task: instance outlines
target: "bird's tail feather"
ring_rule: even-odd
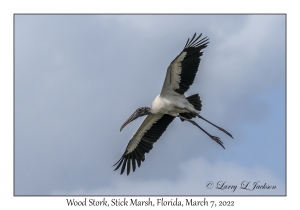
[[[197,94],[193,94],[195,95],[192,95],[186,98],[189,102],[190,103],[193,105],[196,110],[201,111],[202,104],[200,98],[201,97]]]
[[[200,98],[198,94],[193,94],[195,95],[192,95],[186,98],[189,102],[190,103],[193,105],[196,110],[201,111],[202,105]],[[197,114],[191,113],[182,113],[179,115],[185,118],[190,119],[191,119],[197,116],[195,115]],[[184,121],[183,119],[180,120]]]

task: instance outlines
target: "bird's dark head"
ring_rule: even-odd
[[[142,108],[138,108],[125,122],[120,129],[120,131],[128,124],[139,117],[150,114],[150,112],[151,108],[147,107],[140,107]]]

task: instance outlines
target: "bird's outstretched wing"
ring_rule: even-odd
[[[208,42],[209,38],[205,37],[200,40],[201,34],[196,38],[196,32],[190,41],[189,38],[183,50],[171,63],[168,68],[162,90],[160,95],[165,95],[169,94],[173,95],[177,93],[179,94],[183,94],[187,91],[194,81],[201,59],[202,54],[201,50],[207,47]]]
[[[130,168],[132,164],[133,173],[136,168],[136,163],[139,168],[141,164],[145,159],[145,153],[148,153],[152,149],[153,145],[160,137],[175,117],[165,114],[149,114],[145,119],[130,141],[129,142],[127,147],[124,153],[118,162],[113,166],[117,165],[115,169],[116,171],[122,165],[121,172],[122,175],[127,165],[127,176],[130,172]]]

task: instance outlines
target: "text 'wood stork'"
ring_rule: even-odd
[[[192,118],[198,117],[209,123],[233,138],[231,134],[222,128],[215,125],[199,115],[202,105],[198,93],[185,98],[184,94],[192,84],[196,75],[201,59],[202,54],[201,50],[207,47],[208,42],[208,38],[206,37],[199,40],[202,34],[200,34],[195,40],[196,32],[191,40],[188,39],[183,50],[171,63],[168,68],[163,86],[160,94],[153,100],[151,108],[147,107],[138,108],[126,121],[121,127],[120,131],[129,123],[139,117],[146,115],[147,116],[128,144],[124,153],[118,162],[113,166],[117,165],[115,169],[116,170],[121,166],[121,174],[123,174],[127,164],[127,176],[130,172],[131,164],[134,173],[137,164],[138,168],[145,159],[145,153],[148,153],[152,149],[153,145],[160,137],[175,117],[179,117],[183,121],[187,121],[195,125],[205,133],[213,140],[219,144],[225,149],[222,142],[219,137],[213,136],[211,135],[198,125]]]

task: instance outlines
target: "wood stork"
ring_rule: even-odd
[[[206,37],[199,40],[202,34],[200,34],[195,40],[196,32],[191,40],[188,39],[183,50],[171,63],[168,68],[162,89],[159,95],[153,100],[151,108],[147,107],[138,108],[125,122],[121,127],[120,131],[128,124],[137,118],[146,115],[147,116],[128,144],[125,151],[119,161],[112,166],[116,166],[115,171],[122,165],[121,172],[122,175],[127,165],[127,174],[129,176],[131,165],[134,173],[137,164],[138,168],[145,159],[145,153],[148,153],[152,149],[153,145],[160,137],[175,117],[179,117],[183,121],[187,121],[195,125],[205,133],[213,140],[219,144],[225,149],[222,142],[219,137],[213,136],[211,135],[198,125],[192,118],[198,117],[209,123],[233,138],[231,134],[222,128],[215,125],[199,115],[202,105],[198,93],[185,98],[184,93],[187,91],[194,81],[201,59],[202,54],[201,50],[207,47],[208,41],[209,39]]]

